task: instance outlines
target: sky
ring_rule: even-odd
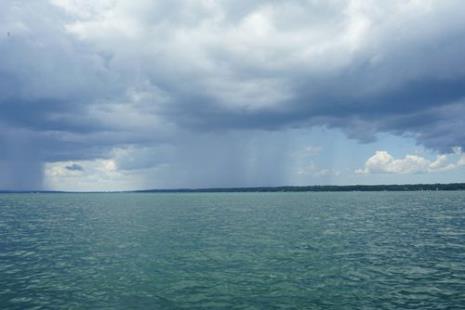
[[[465,181],[465,3],[461,0],[252,0],[248,1],[216,0],[1,0],[0,5],[0,190],[43,190],[98,191],[143,189],[334,184],[451,183]]]

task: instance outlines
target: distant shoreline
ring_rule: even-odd
[[[0,190],[0,194],[5,193],[224,193],[247,192],[355,192],[353,191],[366,192],[393,191],[450,191],[465,190],[465,183],[457,183],[439,184],[413,184],[391,185],[324,185],[302,186],[287,186],[265,187],[233,187],[229,188],[225,187],[217,188],[191,188],[169,189],[153,189],[139,190],[117,191],[97,191],[93,192],[71,191],[48,191],[44,190],[40,191],[32,190],[17,191],[13,190]]]

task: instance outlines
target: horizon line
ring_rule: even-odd
[[[176,193],[190,193],[201,192],[205,193],[224,192],[323,192],[354,191],[410,191],[433,190],[465,190],[465,183],[410,183],[406,184],[381,184],[363,185],[359,184],[347,185],[293,185],[271,186],[228,187],[172,188],[159,188],[128,190],[109,190],[87,191],[59,190],[0,190],[0,193],[89,193]]]

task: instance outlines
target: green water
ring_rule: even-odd
[[[291,193],[139,194],[0,194],[0,308],[5,309],[206,309],[456,309],[465,308],[465,192],[381,192],[377,193]]]

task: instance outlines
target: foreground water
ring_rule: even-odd
[[[278,308],[342,309],[456,309],[465,307],[465,192],[381,192],[377,193],[284,193],[174,194],[0,194],[0,308],[9,309],[39,308],[94,309],[113,308],[126,309],[203,308],[269,309]]]

